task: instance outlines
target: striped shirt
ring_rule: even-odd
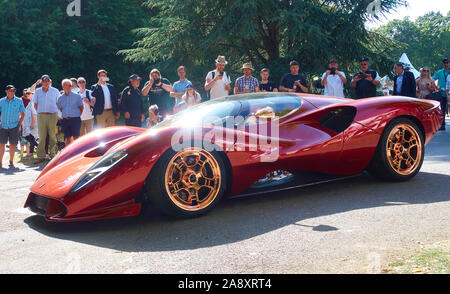
[[[3,129],[12,129],[18,126],[20,119],[20,113],[24,113],[25,111],[24,105],[22,99],[15,97],[10,100],[6,97],[0,99],[1,124]]]

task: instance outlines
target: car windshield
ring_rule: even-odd
[[[238,116],[243,118],[245,122],[250,118],[262,117],[279,119],[293,112],[301,106],[301,98],[294,94],[266,93],[257,93],[253,94],[247,94],[230,96],[209,101],[193,106],[170,117],[152,128],[160,128],[172,126],[183,126],[188,127],[209,124],[225,126],[225,122],[229,119],[236,119]]]

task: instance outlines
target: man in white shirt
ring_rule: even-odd
[[[82,136],[92,131],[94,123],[94,117],[92,113],[92,109],[95,104],[96,99],[92,96],[91,91],[86,89],[86,81],[82,76],[77,79],[78,90],[79,89],[76,93],[82,97],[84,109],[80,117],[81,121],[80,136]]]
[[[329,68],[322,76],[322,80],[321,82],[324,87],[324,95],[327,96],[337,97],[344,98],[344,85],[347,81],[346,77],[344,72],[338,70],[338,62],[333,58],[329,63]]]
[[[231,88],[231,79],[229,75],[223,70],[227,64],[227,60],[226,62],[225,56],[219,56],[216,60],[216,69],[208,73],[206,77],[205,90],[210,93],[210,99],[212,100],[221,97],[228,96]]]
[[[103,69],[98,71],[97,75],[98,79],[98,83],[92,86],[92,96],[96,97],[96,102],[94,106],[93,113],[97,120],[97,127],[99,128],[110,127],[115,125],[115,120],[120,117],[119,105],[117,92],[112,84],[107,83],[109,80],[106,70]]]

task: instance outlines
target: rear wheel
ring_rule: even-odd
[[[387,125],[382,135],[369,169],[373,174],[383,179],[393,181],[403,181],[408,180],[416,175],[419,171],[422,165],[424,157],[424,139],[420,130],[416,124],[407,118],[400,118],[394,120]]]
[[[157,209],[168,215],[178,217],[193,217],[201,215],[212,209],[220,200],[223,196],[226,188],[226,174],[223,161],[217,151],[210,152],[203,149],[194,147],[195,148],[189,148],[176,152],[170,149],[163,155],[154,168],[147,184],[147,189],[150,202]]]

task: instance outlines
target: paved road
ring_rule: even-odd
[[[261,196],[226,201],[207,216],[190,220],[174,220],[152,215],[146,217],[76,224],[49,224],[21,207],[26,199],[28,188],[39,173],[39,168],[21,166],[17,169],[0,172],[0,273],[354,273],[379,272],[391,258],[419,249],[420,243],[429,243],[450,239],[450,131],[439,132],[427,147],[425,160],[421,172],[411,181],[404,183],[387,183],[378,181],[367,175],[334,183]]]

